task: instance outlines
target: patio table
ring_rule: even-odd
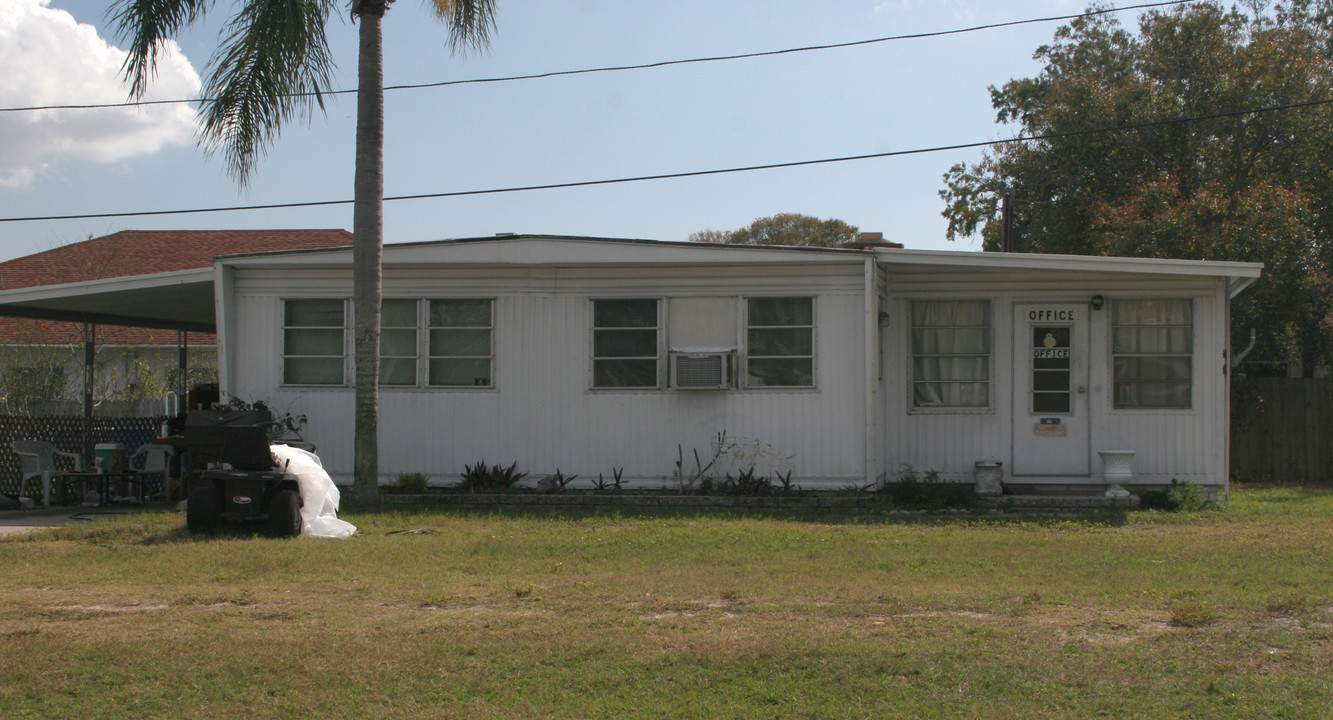
[[[118,472],[102,472],[88,471],[68,472],[61,475],[66,485],[66,495],[68,495],[68,484],[72,481],[84,485],[90,482],[95,484],[99,491],[99,505],[108,505],[111,500],[111,490],[118,483],[126,485],[132,484],[137,486],[139,501],[143,502],[145,493],[144,482],[151,474],[140,473],[132,470]]]

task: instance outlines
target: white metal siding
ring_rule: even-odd
[[[1107,298],[1107,308],[1089,313],[1091,475],[1067,481],[1101,484],[1099,450],[1122,449],[1135,450],[1135,482],[1168,483],[1173,479],[1210,484],[1225,484],[1226,378],[1221,371],[1226,340],[1224,280],[1212,278],[1111,277],[1094,275],[1059,277],[1029,272],[989,273],[982,277],[938,270],[890,277],[888,299],[890,323],[883,362],[885,375],[886,447],[880,463],[891,479],[910,467],[920,474],[934,470],[947,480],[970,481],[976,461],[1004,461],[1006,480],[1011,466],[1012,411],[1013,305],[1017,302],[1086,302],[1095,293]],[[1110,408],[1110,304],[1117,298],[1190,297],[1194,303],[1193,406],[1187,410],[1125,411]],[[983,411],[914,410],[911,406],[910,301],[928,298],[955,299],[990,299],[992,306],[992,407]]]
[[[453,481],[466,463],[517,463],[536,478],[559,470],[590,479],[623,467],[625,479],[657,483],[672,477],[679,447],[689,472],[696,448],[705,463],[712,457],[711,440],[723,430],[729,441],[753,440],[790,459],[793,480],[834,485],[859,482],[864,474],[863,323],[863,263],[857,262],[838,267],[514,268],[385,270],[385,297],[494,297],[495,389],[380,388],[380,469],[385,482],[404,472],[423,472],[438,480]],[[816,388],[706,391],[648,390],[590,390],[591,298],[630,297],[718,296],[724,293],[740,304],[747,295],[815,296]],[[299,297],[350,295],[350,274],[334,271],[273,272],[238,270],[236,311],[239,345],[230,392],[245,399],[265,399],[276,409],[309,415],[305,436],[318,445],[322,460],[336,478],[347,482],[352,468],[352,389],[281,388],[278,364],[281,354],[281,299]],[[738,325],[735,343],[742,346],[743,328]]]

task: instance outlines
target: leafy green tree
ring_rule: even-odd
[[[725,244],[841,247],[844,243],[857,240],[859,236],[858,228],[836,219],[823,220],[810,216],[791,213],[784,213],[758,219],[745,228],[732,231],[706,230],[694,233],[688,239],[693,242]]]
[[[1243,348],[1251,326],[1260,332],[1254,358],[1272,362],[1300,361],[1308,369],[1333,358],[1333,330],[1326,321],[1333,309],[1333,164],[1333,33],[1330,0],[1295,0],[1274,5],[1253,1],[1246,11],[1210,2],[1143,14],[1136,34],[1125,29],[1110,15],[1084,16],[1057,31],[1054,43],[1038,49],[1034,57],[1046,66],[1037,77],[1013,80],[990,91],[999,122],[1038,139],[998,145],[975,164],[956,164],[943,177],[949,239],[980,234],[988,251],[1000,249],[1002,196],[1014,198],[1013,246],[1016,251],[1253,261],[1265,262],[1264,277],[1235,303],[1234,342]]]
[[[325,27],[338,5],[334,0],[242,0],[207,70],[201,144],[210,151],[221,150],[230,171],[243,187],[267,145],[274,141],[283,125],[293,119],[308,119],[316,109],[323,110],[323,94],[329,91],[334,62],[328,46]],[[376,495],[378,482],[378,384],[383,228],[383,163],[384,125],[382,20],[392,0],[351,0],[350,13],[360,24],[359,37],[353,233],[353,277],[355,384],[355,459],[353,495],[364,500]],[[160,45],[219,3],[215,0],[116,0],[112,10],[122,36],[129,37],[129,51],[124,70],[134,98],[141,98],[153,73]],[[446,26],[451,47],[455,51],[486,48],[495,20],[495,0],[426,0]]]

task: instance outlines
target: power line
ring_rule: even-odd
[[[393,196],[382,198],[385,202],[487,195],[546,190],[575,188],[696,177],[829,164],[914,155],[1041,141],[1132,130],[1327,105],[1333,104],[1333,99],[1314,101],[1161,120],[1115,126],[1010,138],[877,153],[716,169],[624,177],[620,178],[458,191]],[[352,199],[169,210],[0,218],[0,223],[16,222],[119,218],[301,208],[353,204]]]
[[[932,38],[1023,25],[1061,21],[1125,11],[1148,9],[1193,3],[1201,0],[1168,0],[1128,6],[1094,9],[1078,14],[1035,18],[986,24],[956,29],[907,34],[862,40],[749,53],[671,60],[642,64],[611,66],[520,75],[385,86],[384,91],[424,89],[474,84],[485,84],[542,79],[598,73],[649,69],[681,65],[747,59],[861,46],[903,40]],[[0,108],[0,112],[23,112],[55,110],[123,108],[210,102],[212,98],[137,101],[118,103],[58,105]],[[356,94],[355,89],[330,90],[321,95],[333,95]],[[312,96],[316,93],[297,93],[288,97]]]

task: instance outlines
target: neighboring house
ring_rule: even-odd
[[[123,231],[0,263],[0,291],[94,281],[102,279],[212,267],[214,256],[236,253],[343,246],[351,244],[349,232],[333,230],[222,231]],[[80,412],[84,387],[84,329],[81,323],[0,316],[0,413]],[[97,325],[96,338],[94,400],[99,406],[144,401],[158,412],[165,392],[178,388],[180,338],[175,330]],[[189,352],[188,381],[216,382],[216,339],[211,333],[189,333],[184,339]]]
[[[379,459],[382,483],[408,472],[424,472],[437,483],[453,483],[467,463],[516,463],[535,478],[552,472],[667,487],[709,462],[716,477],[751,467],[810,489],[861,486],[898,478],[906,470],[969,483],[980,462],[1016,485],[1104,488],[1102,450],[1135,451],[1133,485],[1163,485],[1179,479],[1224,489],[1228,481],[1228,314],[1230,299],[1259,277],[1260,265],[1244,263],[907,250],[759,247],[564,237],[508,236],[384,246]],[[310,418],[303,432],[338,482],[350,482],[353,464],[352,254],[348,248],[218,257],[214,269],[92,283],[58,292],[0,292],[0,311],[123,303],[126,313],[164,321],[155,293],[178,293],[177,322],[213,323],[220,340],[219,380],[225,394]]]

